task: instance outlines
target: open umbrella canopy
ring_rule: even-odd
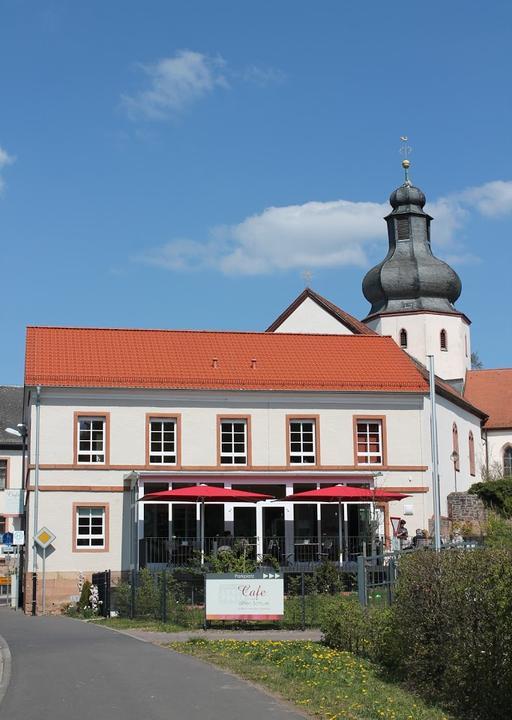
[[[319,502],[368,502],[401,500],[409,496],[404,494],[389,492],[384,489],[373,489],[361,487],[347,486],[339,484],[334,486],[324,487],[318,489],[301,492],[286,496],[286,501]]]
[[[144,495],[139,501],[186,502],[202,502],[206,503],[219,502],[256,502],[271,499],[274,497],[265,494],[205,485],[204,484],[187,487],[172,490],[161,491]]]

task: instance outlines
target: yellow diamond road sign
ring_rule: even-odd
[[[35,540],[40,547],[44,549],[47,548],[55,539],[56,537],[48,528],[44,527],[39,530],[35,537]]]

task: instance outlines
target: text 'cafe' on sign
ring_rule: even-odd
[[[206,574],[206,620],[260,620],[265,621],[282,619],[284,612],[284,582],[283,577],[280,573],[269,569],[246,574]]]

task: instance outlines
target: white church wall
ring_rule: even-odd
[[[460,470],[456,472],[457,491],[467,491],[470,486],[481,479],[481,468],[484,461],[484,449],[479,419],[453,403],[438,395],[437,400],[438,446],[440,483],[441,489],[441,511],[443,515],[447,515],[447,495],[455,490],[455,475],[454,464],[450,457],[453,451],[453,423],[457,424],[459,451],[459,462]],[[473,433],[475,456],[475,474],[471,476],[470,467],[469,444],[469,432]],[[426,402],[426,414],[430,415],[429,401],[427,397]]]
[[[309,297],[304,300],[274,332],[281,333],[306,333],[329,334],[354,334],[337,319],[321,307]]]
[[[498,469],[503,473],[503,455],[506,447],[512,447],[512,428],[507,429],[491,430],[486,431],[488,457],[489,469],[491,473]]]
[[[433,313],[405,313],[397,315],[383,315],[368,321],[367,325],[380,334],[391,336],[400,346],[400,331],[405,328],[407,335],[407,352],[426,366],[428,363],[427,355],[434,354],[436,375],[447,380],[464,379],[466,371],[471,367],[471,352],[470,331],[469,324],[459,315],[445,315]],[[442,329],[446,331],[447,350],[441,350],[440,337]]]

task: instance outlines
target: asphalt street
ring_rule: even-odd
[[[0,609],[0,634],[8,644],[12,658],[10,682],[0,707],[0,720],[265,720],[299,720],[305,716],[290,707],[229,674],[194,659],[104,628],[63,617],[32,617],[7,609]]]

